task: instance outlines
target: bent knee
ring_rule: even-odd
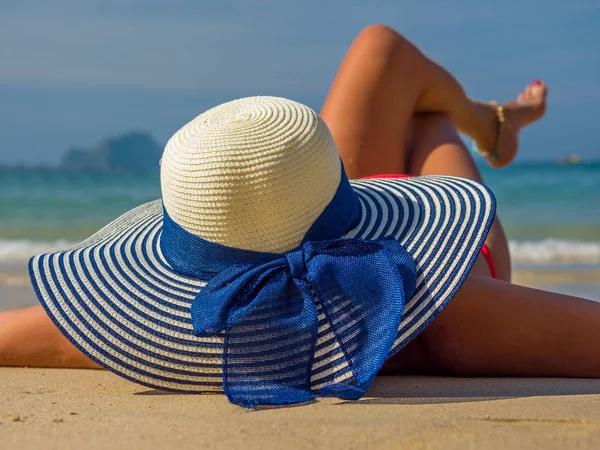
[[[362,29],[356,38],[352,46],[367,47],[370,52],[379,52],[387,54],[403,46],[403,43],[408,42],[395,30],[387,25],[377,24],[369,25]]]
[[[373,41],[378,42],[376,41],[396,40],[402,36],[394,29],[389,26],[382,24],[372,24],[364,27],[359,33],[358,38],[365,40]]]

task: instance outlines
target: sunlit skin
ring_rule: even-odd
[[[333,135],[348,174],[352,178],[385,173],[403,173],[413,175],[446,174],[482,180],[470,154],[457,134],[457,130],[473,138],[481,149],[490,149],[497,140],[496,109],[487,103],[469,99],[460,84],[443,68],[426,57],[406,39],[388,27],[376,25],[365,28],[354,41],[344,60],[321,112]],[[499,280],[492,279],[488,265],[480,255],[471,273],[452,301],[422,333],[385,364],[382,374],[406,373],[475,376],[531,376],[600,377],[600,359],[595,344],[600,336],[600,304],[590,301],[510,284],[510,261],[505,234],[497,217],[486,240],[495,261]],[[0,314],[0,365],[50,367],[99,367],[70,344],[53,325],[40,306]],[[510,163],[517,153],[519,130],[543,116],[546,106],[547,87],[542,81],[535,81],[526,86],[513,102],[505,104],[505,123],[499,138],[498,160],[489,159],[491,166],[501,167]]]

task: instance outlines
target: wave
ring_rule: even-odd
[[[536,241],[509,241],[511,258],[514,263],[600,263],[600,242],[588,241],[572,241],[564,240],[547,239]]]
[[[26,260],[35,255],[39,254],[52,252],[62,250],[75,244],[64,239],[60,239],[53,241],[14,240],[0,239],[0,262],[5,261],[15,261],[17,262]]]
[[[531,241],[514,240],[509,242],[512,261],[516,263],[600,263],[600,242],[570,241],[565,240],[545,239],[547,240]],[[63,239],[52,241],[14,240],[0,239],[0,261],[24,261],[35,255],[45,253],[62,250],[75,244]]]

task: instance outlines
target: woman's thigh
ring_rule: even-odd
[[[416,103],[420,94],[415,81],[417,77],[414,71],[395,69],[403,64],[398,59],[397,43],[389,33],[385,33],[376,27],[370,27],[362,31],[352,44],[341,65],[320,114],[330,129],[348,175],[351,179],[384,173],[407,173],[405,149],[408,134]]]

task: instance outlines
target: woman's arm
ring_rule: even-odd
[[[102,368],[84,355],[66,339],[54,325],[41,306],[36,306],[17,310],[0,313],[0,366],[62,367],[75,368]]]

